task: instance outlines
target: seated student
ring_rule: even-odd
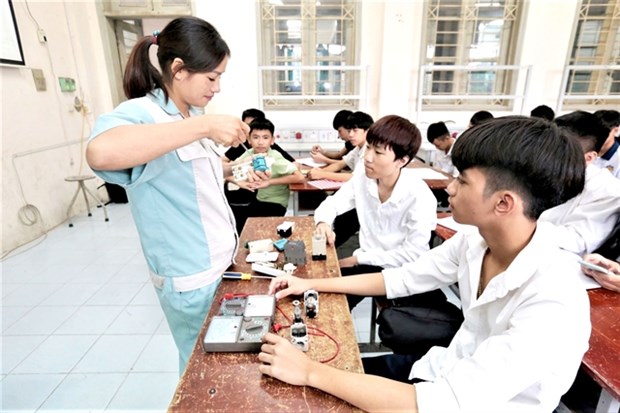
[[[295,165],[287,160],[278,152],[270,148],[274,140],[274,124],[267,119],[256,119],[250,125],[250,136],[248,140],[252,148],[239,157],[236,163],[241,163],[252,158],[258,154],[263,155],[274,160],[269,167],[270,179],[258,182],[234,181],[234,177],[225,178],[230,182],[234,182],[241,188],[251,191],[258,191],[256,197],[245,210],[245,216],[239,216],[242,222],[237,224],[242,228],[247,217],[280,216],[285,215],[289,199],[289,184],[303,182],[304,177]]]
[[[494,117],[490,112],[486,111],[482,110],[484,111],[479,111],[475,113],[474,114],[470,119],[468,127],[469,128],[476,126],[489,120],[494,118]]]
[[[608,132],[593,114],[583,111],[577,111],[558,117],[554,121],[569,138],[579,144],[582,149],[586,167],[586,179],[585,188],[581,194],[563,204],[557,206],[546,211],[541,215],[540,220],[552,223],[555,228],[556,238],[561,248],[579,255],[592,252],[604,242],[610,234],[620,214],[620,181],[612,176],[608,170],[599,168],[593,165],[600,149],[607,138]]]
[[[279,299],[311,289],[327,292],[396,297],[426,291],[458,282],[465,320],[448,348],[434,347],[411,367],[414,360],[407,356],[391,355],[363,359],[365,374],[348,372],[311,360],[283,337],[267,333],[258,358],[260,372],[291,384],[318,388],[367,411],[476,412],[551,412],[572,382],[588,345],[590,326],[589,299],[578,278],[579,267],[574,258],[556,246],[548,224],[536,221],[541,212],[578,194],[584,186],[584,166],[579,148],[549,122],[521,117],[499,119],[466,131],[455,143],[452,160],[461,173],[448,188],[456,222],[478,226],[479,233],[460,233],[401,268],[387,269],[380,273],[338,278],[304,279],[291,276],[274,279],[268,289]]]
[[[530,115],[531,117],[535,117],[545,119],[552,122],[555,117],[555,113],[549,106],[545,105],[540,105],[535,108],[531,110]]]
[[[620,178],[620,150],[619,152],[620,144],[616,139],[616,137],[620,132],[620,112],[613,110],[599,110],[594,113],[605,127],[609,130],[609,134],[599,153],[598,158],[594,161],[594,165],[608,169],[616,178]]]
[[[435,157],[434,166],[444,172],[457,177],[458,172],[452,163],[451,158],[451,153],[455,139],[450,133],[444,122],[438,122],[436,123],[430,124],[427,130],[427,140],[431,143],[439,150]]]
[[[251,108],[243,111],[241,118],[243,122],[249,125],[253,120],[258,119],[265,119],[265,113],[259,109]],[[237,147],[232,147],[227,150],[222,158],[223,162],[233,161],[240,157],[240,156],[244,154],[248,147],[241,145]],[[291,162],[295,162],[295,159],[285,150],[274,142],[270,148],[281,153],[283,157],[287,160]]]
[[[316,162],[330,164],[342,159],[347,154],[356,147],[349,141],[349,131],[345,126],[347,119],[353,112],[349,110],[340,110],[335,116],[332,123],[333,127],[338,133],[338,137],[345,142],[345,146],[340,151],[328,151],[324,149],[319,145],[315,145],[312,147],[311,154],[312,159]]]
[[[331,246],[339,235],[332,230],[332,225],[336,217],[355,208],[360,221],[359,240],[360,247],[352,255],[338,260],[342,276],[379,271],[384,268],[393,268],[414,260],[422,253],[429,250],[430,236],[436,225],[436,200],[425,182],[415,175],[412,170],[404,167],[414,158],[421,143],[420,132],[416,126],[404,118],[392,115],[381,118],[368,129],[364,164],[355,169],[352,176],[334,195],[330,196],[316,209],[314,217],[317,232],[324,235]],[[351,309],[365,297],[357,295],[348,295],[347,300]]]
[[[338,173],[347,167],[353,172],[359,162],[362,161],[366,143],[366,134],[373,121],[371,116],[363,112],[358,111],[353,113],[348,117],[344,128],[349,130],[349,141],[356,147],[340,160],[322,168],[314,168],[309,171],[307,175],[309,179],[317,180],[318,179],[327,179],[335,181],[346,182],[351,178],[351,173]]]

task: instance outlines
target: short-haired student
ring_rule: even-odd
[[[363,360],[366,374],[350,373],[312,360],[294,347],[287,338],[267,333],[259,356],[261,372],[292,384],[315,387],[367,411],[476,412],[552,412],[572,383],[583,356],[588,347],[590,320],[588,296],[578,277],[579,264],[557,246],[547,224],[536,221],[541,212],[578,194],[584,186],[583,155],[575,143],[561,134],[557,126],[545,121],[527,118],[501,118],[467,130],[455,143],[452,160],[461,173],[448,187],[454,220],[478,227],[479,232],[460,233],[400,268],[387,269],[380,273],[328,279],[302,279],[290,276],[273,279],[269,289],[279,299],[311,289],[327,292],[399,297],[457,283],[465,320],[448,347],[434,347],[411,367],[412,359],[394,354]]]

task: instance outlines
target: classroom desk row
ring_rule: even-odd
[[[415,160],[406,167],[418,170],[422,179],[426,182],[430,189],[435,190],[445,190],[453,179],[453,177],[447,174],[438,171],[421,161]],[[329,182],[324,182],[321,188],[314,186],[307,181],[299,183],[289,184],[289,189],[293,195],[293,213],[296,217],[299,213],[299,193],[312,193],[337,191],[343,183],[337,182],[333,182],[333,186],[329,186]]]
[[[620,406],[620,294],[603,288],[588,289],[590,304],[592,329],[589,344],[589,348],[582,361],[582,368],[601,386],[602,390],[596,410],[597,413],[618,413]],[[441,239],[447,240],[457,232],[452,229],[438,224],[435,232]]]

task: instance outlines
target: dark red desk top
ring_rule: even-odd
[[[246,412],[268,412],[317,411],[351,412],[360,410],[347,403],[313,388],[292,386],[271,378],[263,377],[258,369],[259,362],[256,353],[204,353],[202,342],[209,320],[217,311],[220,305],[214,304],[203,327],[186,369],[180,380],[168,412],[211,412],[215,411]],[[335,338],[341,346],[336,358],[327,364],[340,369],[361,373],[363,369],[351,316],[344,295],[321,293],[319,299],[319,315],[315,322],[307,323],[317,326]],[[241,242],[267,238],[277,239],[276,226],[285,221],[293,221],[295,225],[291,239],[303,239],[308,257],[306,266],[299,266],[295,274],[304,278],[323,278],[340,276],[335,249],[327,247],[327,261],[312,261],[310,257],[312,245],[311,240],[314,224],[311,217],[280,217],[276,218],[249,218],[241,235]],[[216,294],[214,302],[218,304],[224,293],[266,294],[270,280],[262,279],[253,279],[249,281],[223,280]],[[335,345],[328,338],[311,336],[308,356],[316,360],[326,360],[336,353]],[[237,264],[232,267],[232,271],[250,272],[250,264],[246,263],[247,249],[241,248],[236,257]],[[290,317],[293,311],[292,298],[279,301],[278,306]],[[288,324],[282,315],[276,311],[276,322]],[[290,333],[289,329],[284,329],[279,333],[287,338]]]
[[[617,399],[620,399],[620,293],[615,292],[601,288],[588,290],[589,298],[590,298],[592,331],[590,339],[590,346],[582,361],[582,365],[591,377]]]

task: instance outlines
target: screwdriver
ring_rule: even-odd
[[[275,278],[270,276],[253,275],[249,273],[233,272],[224,272],[222,276],[223,279],[240,280],[249,280],[253,278],[271,279]]]

